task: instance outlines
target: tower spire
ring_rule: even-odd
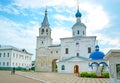
[[[77,10],[79,10],[79,0],[77,0]]]
[[[75,15],[77,19],[77,22],[81,22],[81,19],[80,19],[82,15],[81,14],[79,11],[79,0],[77,0],[77,13]]]
[[[42,27],[49,27],[49,24],[47,14],[48,10],[47,12],[47,6],[45,10],[45,15],[42,23]]]

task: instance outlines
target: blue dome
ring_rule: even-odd
[[[90,54],[89,58],[93,60],[100,60],[104,58],[105,54],[104,53],[99,51],[99,46],[97,45],[94,47],[96,48],[95,51]]]
[[[77,17],[81,17],[82,16],[80,12],[79,13],[79,9],[78,9],[76,14],[74,15]]]
[[[96,44],[95,48],[99,48],[98,44],[97,46]]]
[[[104,58],[105,54],[104,53],[99,51],[94,51],[96,52],[92,52],[89,57],[90,59],[95,60],[100,60]]]
[[[95,51],[99,51],[99,46],[97,45],[94,47],[96,48]]]

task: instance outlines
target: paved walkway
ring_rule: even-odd
[[[73,74],[69,74],[55,73],[50,73],[36,72],[18,72],[17,70],[16,74],[19,75],[30,78],[38,80],[44,83],[109,83],[109,79],[103,78],[82,78],[78,77]]]
[[[0,71],[0,83],[44,83],[38,80],[35,80],[27,78],[21,76],[15,75],[11,75],[11,72],[9,71]]]

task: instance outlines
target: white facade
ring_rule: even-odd
[[[42,23],[40,28],[39,29],[39,36],[37,38],[36,55],[35,71],[56,71],[56,65],[57,65],[58,69],[57,70],[60,72],[62,72],[59,67],[59,62],[57,62],[57,64],[56,63],[57,60],[61,60],[72,57],[78,56],[83,57],[88,59],[91,52],[93,52],[95,49],[96,36],[86,36],[86,27],[81,21],[81,15],[78,9],[78,12],[77,10],[76,17],[76,23],[71,27],[73,36],[71,37],[64,38],[60,38],[61,43],[57,45],[55,45],[52,43],[51,32],[51,28],[50,28],[47,16],[47,9],[45,12],[45,16]],[[88,63],[85,62],[85,60],[83,61],[82,62],[81,59],[79,64],[79,61],[75,62],[69,63],[69,65],[66,65],[66,66],[78,64],[79,66],[81,65],[81,68],[83,68],[82,65],[83,65],[87,64],[84,70],[87,69],[88,71]],[[74,70],[65,70],[67,71],[62,71],[65,72],[73,73]],[[82,71],[81,69],[79,70]],[[67,68],[69,69],[69,67]],[[85,64],[82,64],[83,63]]]
[[[32,54],[29,53],[24,49],[21,50],[16,48],[12,46],[0,46],[0,66],[1,68],[4,67],[2,68],[7,67],[5,68],[9,67],[8,68],[16,67],[27,68],[27,69],[31,68],[32,58]]]
[[[82,36],[77,36],[77,37],[63,38],[61,38],[61,55],[64,59],[65,58],[73,56],[80,56],[84,57],[89,58],[90,53],[94,51],[95,47],[95,45],[96,37],[94,36],[86,36],[82,37],[84,36],[80,37]],[[65,53],[66,50],[64,49],[68,49],[68,53]],[[87,51],[91,50],[90,51],[90,52]]]
[[[57,61],[58,69],[58,73],[76,73],[81,72],[92,71],[89,69],[92,69],[88,66],[89,60],[86,58],[78,56],[74,56],[74,57],[67,58],[63,60],[59,60]],[[76,72],[76,68],[78,71],[79,72]],[[78,66],[77,68],[75,67]],[[63,69],[63,67],[64,67],[64,68]]]

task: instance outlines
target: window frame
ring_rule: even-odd
[[[69,54],[69,49],[67,48],[65,48],[65,54]]]
[[[88,47],[88,53],[91,53],[91,47]]]
[[[62,65],[61,68],[61,70],[65,70],[65,65]]]

